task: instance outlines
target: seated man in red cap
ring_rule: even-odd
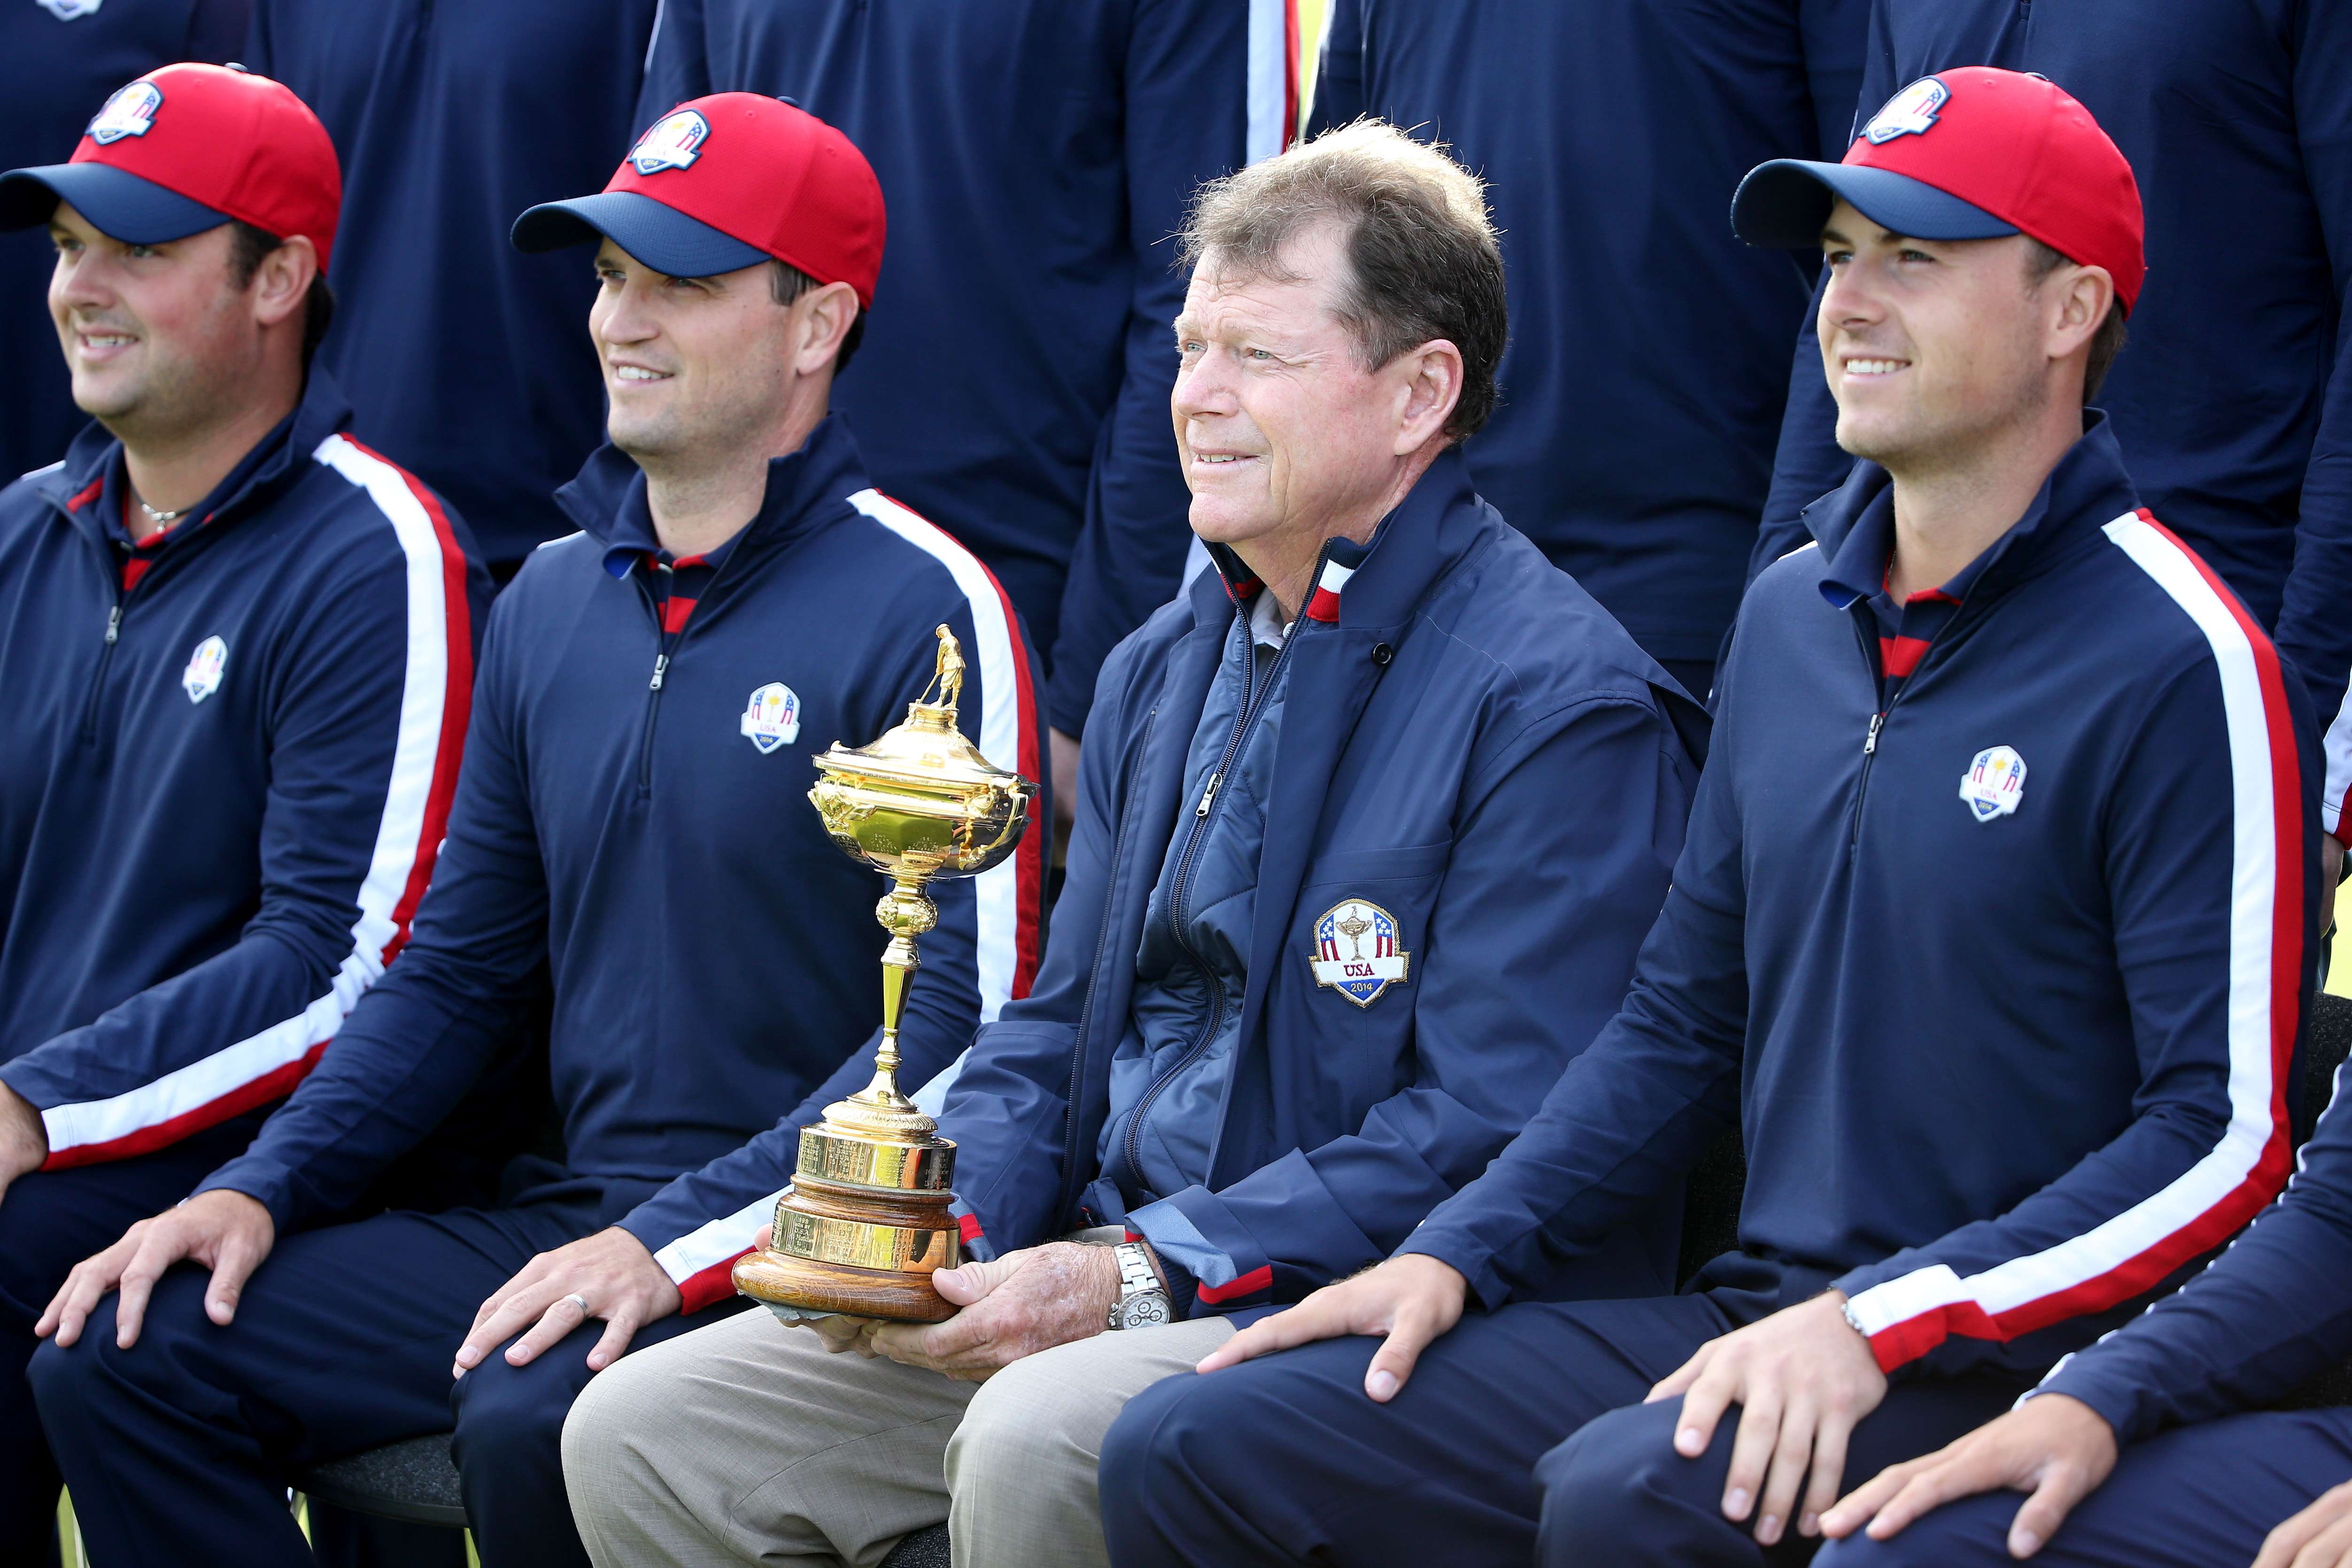
[[[429,489],[356,440],[342,390],[310,361],[333,316],[325,272],[341,214],[337,157],[317,118],[282,84],[214,66],[179,63],[122,86],[97,109],[70,162],[0,175],[0,230],[47,229],[56,253],[47,307],[86,426],[63,459],[0,490],[0,1563],[37,1563],[54,1536],[58,1483],[25,1377],[39,1314],[74,1265],[246,1147],[266,1110],[308,1073],[346,1015],[401,948],[442,838],[467,715],[477,631],[488,588],[461,525]]]
[[[1715,740],[1681,861],[1622,1008],[1509,1148],[1380,1265],[1252,1328],[1129,1406],[1102,1452],[1103,1523],[1120,1565],[1475,1562],[1742,1568],[1804,1557],[1844,1479],[1930,1450],[1990,1417],[2221,1245],[2280,1190],[2292,1163],[2287,1089],[2315,940],[2315,743],[2301,688],[2236,597],[2138,502],[2095,393],[2143,277],[2140,209],[2129,165],[2081,105],[2042,78],[1974,67],[1913,82],[1864,123],[1843,163],[1768,162],[1742,182],[1732,221],[1751,244],[1823,252],[1830,274],[1816,329],[1854,476],[1808,514],[1815,542],[1768,568],[1748,592],[1717,686]],[[1677,1178],[1734,1125],[1749,1161],[1738,1249],[1709,1262],[1683,1294],[1644,1301],[1555,1304],[1528,1287]]]
[[[597,243],[590,329],[604,370],[610,442],[558,497],[583,531],[539,549],[499,600],[483,648],[472,735],[436,878],[400,963],[341,1024],[320,1066],[239,1155],[194,1183],[198,1193],[80,1266],[44,1317],[32,1385],[96,1562],[293,1568],[312,1559],[284,1500],[288,1481],[320,1460],[450,1429],[475,1539],[491,1568],[585,1563],[563,1491],[558,1437],[574,1396],[625,1350],[710,1320],[733,1301],[729,1265],[750,1247],[782,1186],[743,1145],[864,1084],[879,1014],[877,879],[838,852],[804,799],[812,755],[837,738],[861,745],[899,720],[933,675],[936,625],[948,624],[967,650],[961,721],[986,756],[1037,777],[1034,673],[1019,623],[989,575],[950,538],[870,487],[847,427],[826,412],[833,379],[852,354],[883,250],[883,200],[866,162],[839,132],[778,99],[738,92],[686,104],[646,134],[601,194],[530,209],[514,229],[527,249]],[[320,1226],[490,1072],[507,1070],[533,1037],[514,1024],[547,978],[553,983],[547,1058],[517,1085],[551,1095],[562,1129],[555,1153],[516,1162],[499,1206]],[[934,1077],[1028,980],[1035,962],[1042,834],[983,877],[945,883],[899,1039],[910,1088]]]

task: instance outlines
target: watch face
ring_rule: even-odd
[[[1162,1325],[1169,1322],[1169,1304],[1166,1297],[1155,1291],[1121,1301],[1119,1310],[1122,1328],[1128,1329]]]

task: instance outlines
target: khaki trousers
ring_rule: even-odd
[[[1223,1317],[1097,1335],[1027,1357],[978,1385],[879,1358],[828,1352],[817,1335],[754,1310],[631,1354],[596,1376],[572,1406],[562,1437],[566,1486],[581,1535],[598,1568],[730,1568],[743,1563],[874,1567],[903,1534],[949,1521],[957,1568],[1107,1568],[1096,1478],[1101,1439],[1127,1400],[1160,1378],[1185,1372],[1234,1332]]]

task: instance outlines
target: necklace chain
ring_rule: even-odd
[[[160,510],[149,505],[133,492],[133,500],[151,520],[160,523],[169,523],[180,517],[187,508]]]

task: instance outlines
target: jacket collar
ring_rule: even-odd
[[[2098,409],[2086,409],[2083,436],[2061,458],[2016,523],[1955,579],[1970,597],[1995,594],[2024,580],[2085,542],[2091,532],[2137,507],[2138,502],[2107,417]],[[1877,591],[1890,557],[1893,539],[1892,481],[1883,466],[1862,459],[1843,485],[1806,509],[1805,519],[1824,557],[1821,591],[1834,608],[1847,608]]]
[[[310,456],[328,437],[344,429],[352,418],[350,403],[324,366],[312,366],[301,397],[292,413],[251,449],[210,496],[190,511],[193,525],[176,530],[173,549],[233,520],[276,497],[308,471]],[[104,545],[111,537],[105,519],[120,514],[123,482],[122,443],[94,420],[75,436],[60,466],[34,480],[37,488],[86,534]]]
[[[733,541],[732,553],[762,552],[782,544],[846,503],[848,497],[870,487],[855,439],[842,415],[834,413],[822,419],[797,450],[768,461],[764,496],[757,514]],[[577,477],[556,492],[557,502],[587,534],[606,549],[642,549],[654,536],[644,474],[634,460],[608,443],[592,455]]]
[[[1358,627],[1392,627],[1405,622],[1430,587],[1486,535],[1480,508],[1458,445],[1447,446],[1363,545],[1339,537],[1327,541],[1317,566],[1315,586],[1300,613],[1303,619]],[[1216,574],[1201,573],[1190,591],[1197,622],[1213,622],[1232,610],[1244,610],[1263,584],[1229,548],[1207,546]]]

